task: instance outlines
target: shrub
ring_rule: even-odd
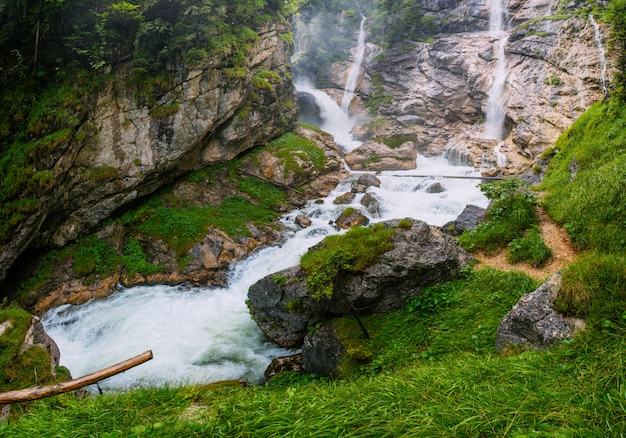
[[[508,249],[506,257],[510,263],[527,262],[536,267],[543,266],[547,260],[551,257],[552,253],[551,249],[546,245],[537,227],[533,227],[526,231],[526,236],[515,239],[508,244]]]
[[[467,251],[481,250],[492,251],[505,246],[515,239],[523,237],[525,230],[537,223],[535,208],[537,204],[537,195],[529,190],[527,183],[515,178],[510,178],[505,180],[491,183],[481,184],[480,187],[486,197],[492,200],[491,204],[487,213],[487,221],[479,224],[476,228],[459,236],[459,242]]]

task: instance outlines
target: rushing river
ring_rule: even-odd
[[[273,357],[291,353],[268,342],[252,320],[245,303],[249,286],[266,275],[297,264],[301,255],[311,246],[337,231],[329,222],[334,221],[347,206],[333,204],[333,198],[350,190],[351,179],[339,185],[322,203],[311,202],[301,209],[285,215],[281,220],[293,230],[283,245],[264,248],[232,267],[229,286],[224,288],[198,288],[162,286],[144,286],[120,290],[106,299],[94,300],[80,306],[67,305],[51,310],[43,318],[46,329],[59,345],[61,352],[61,364],[68,367],[76,378],[151,349],[154,355],[153,360],[100,383],[101,388],[126,388],[136,386],[206,382],[242,378],[252,382],[261,382],[265,369]],[[351,206],[361,210],[374,222],[405,217],[420,219],[434,225],[441,225],[456,218],[467,204],[486,206],[488,202],[477,187],[479,179],[440,178],[439,176],[480,176],[474,168],[459,166],[452,166],[442,157],[428,158],[418,157],[416,170],[377,174],[382,186],[369,190],[381,202],[381,217],[372,218],[359,202],[362,195],[358,195]],[[313,92],[327,122],[321,127],[332,133],[345,152],[359,145],[348,134],[354,123],[325,93],[308,88],[307,92]],[[424,179],[440,182],[446,191],[435,194],[416,189]],[[312,226],[301,230],[293,223],[298,214],[305,214],[312,219]]]

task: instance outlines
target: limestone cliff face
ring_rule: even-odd
[[[41,208],[24,221],[9,242],[0,249],[0,280],[4,279],[8,270],[19,255],[29,247],[62,246],[98,224],[123,205],[152,192],[178,175],[210,164],[228,160],[252,146],[264,143],[295,127],[297,113],[289,63],[290,48],[282,37],[289,29],[281,25],[271,25],[258,31],[260,37],[247,53],[247,65],[234,69],[227,56],[210,58],[197,67],[180,69],[172,79],[159,84],[155,93],[142,93],[129,79],[132,65],[121,66],[92,99],[83,121],[66,143],[57,148],[61,153],[54,157],[50,167],[54,175],[54,186],[41,201]]]
[[[383,53],[372,44],[368,45],[357,94],[365,102],[373,97],[392,97],[376,108],[374,117],[387,119],[385,123],[376,123],[376,132],[361,129],[356,132],[361,138],[409,129],[416,133],[418,152],[429,155],[447,152],[477,167],[498,167],[497,171],[507,174],[518,173],[546,148],[552,146],[559,135],[594,102],[602,98],[606,91],[603,86],[601,57],[593,21],[588,15],[553,10],[553,2],[542,0],[527,2],[513,0],[504,3],[508,10],[504,50],[507,69],[503,100],[505,139],[500,149],[507,158],[507,164],[498,164],[494,148],[498,141],[484,139],[484,131],[488,93],[494,81],[500,37],[489,32],[489,14],[491,3],[472,0],[424,1],[424,9],[441,23],[442,33],[429,43],[407,43]],[[332,83],[338,88],[343,88],[347,67],[344,62],[333,67],[328,73]],[[599,23],[600,40],[604,43],[608,30]],[[606,79],[611,79],[611,60],[607,56]],[[355,99],[354,112],[358,111],[359,99]]]

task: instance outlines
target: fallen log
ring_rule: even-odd
[[[0,405],[35,400],[75,390],[120,373],[143,363],[153,358],[152,350],[148,351],[119,363],[79,378],[52,385],[36,387],[0,393]]]

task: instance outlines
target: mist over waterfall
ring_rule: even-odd
[[[507,13],[502,0],[492,0],[490,12],[490,24],[489,31],[491,36],[498,38],[498,43],[496,51],[496,67],[493,76],[493,82],[488,92],[488,95],[484,133],[484,138],[495,139],[500,141],[504,139],[504,131],[505,113],[504,109],[505,101],[505,88],[508,70],[505,52],[505,48],[508,38],[505,25]]]
[[[342,111],[347,113],[350,104],[353,98],[355,89],[356,88],[365,51],[365,27],[366,17],[362,15],[358,36],[356,54],[347,79],[341,105]]]
[[[598,23],[594,19],[593,15],[589,14],[589,20],[592,24],[594,28],[594,36],[598,50],[598,53],[601,66],[601,74],[600,78],[602,90],[605,95],[607,94],[606,77],[606,71],[607,67],[606,62],[605,51],[602,40],[602,37]]]

